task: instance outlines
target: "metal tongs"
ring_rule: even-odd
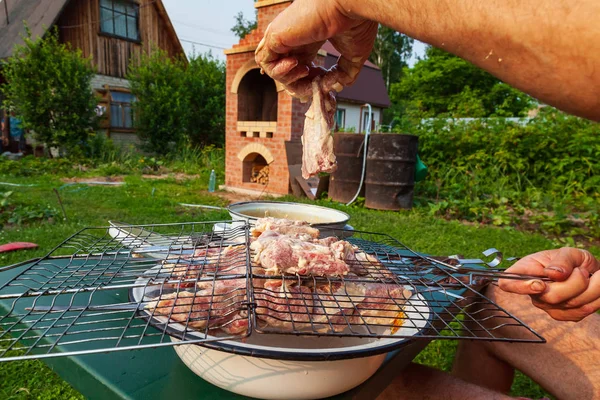
[[[486,257],[495,256],[493,260],[488,262],[480,259],[462,259],[455,255],[447,258],[456,260],[457,264],[453,265],[447,262],[426,256],[422,257],[435,264],[441,265],[443,267],[451,270],[456,273],[468,275],[472,277],[477,277],[492,281],[496,281],[500,279],[523,280],[533,280],[552,281],[548,277],[529,275],[525,274],[507,273],[504,269],[496,268],[503,260],[503,253],[493,247],[481,253]],[[486,269],[467,266],[470,264],[483,264],[490,268]],[[514,261],[520,259],[515,257],[506,258],[507,261]]]

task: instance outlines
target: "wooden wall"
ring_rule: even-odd
[[[140,16],[139,25],[141,42],[137,43],[118,38],[105,36],[100,33],[100,22],[99,0],[71,0],[63,12],[57,23],[62,41],[71,43],[73,47],[81,49],[85,57],[91,56],[99,74],[123,78],[126,76],[130,62],[140,56],[142,52],[151,51],[153,47],[157,46],[167,51],[170,56],[176,56],[180,54],[181,48],[167,27],[167,22],[160,15],[156,4],[151,0],[140,0]]]

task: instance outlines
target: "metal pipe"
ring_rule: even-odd
[[[4,0],[4,3],[5,13],[7,25],[11,24],[10,23],[8,11],[8,7],[7,4],[8,0]]]
[[[370,129],[372,121],[372,109],[370,104],[366,102],[360,109],[361,115],[363,107],[368,107],[368,120],[367,118],[368,123],[365,132],[365,139],[363,147],[363,164],[360,183],[356,193],[352,200],[345,205],[350,206],[358,197],[362,188],[364,181],[366,169],[367,156],[368,138],[370,134]]]

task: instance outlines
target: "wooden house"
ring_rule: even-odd
[[[11,56],[15,45],[22,43],[22,37],[25,33],[24,22],[29,26],[34,37],[41,37],[52,27],[57,26],[61,42],[71,44],[73,48],[81,49],[84,56],[90,57],[97,72],[92,82],[92,87],[101,97],[99,111],[104,113],[103,129],[115,142],[130,143],[138,141],[132,123],[131,103],[133,99],[126,76],[130,63],[144,52],[149,52],[158,47],[166,51],[170,56],[185,58],[185,54],[164,6],[161,0],[3,0],[0,4],[0,60]]]

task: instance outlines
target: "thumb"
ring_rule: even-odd
[[[544,273],[547,277],[555,281],[563,281],[567,280],[575,268],[580,268],[587,271],[591,274],[598,270],[598,261],[587,251],[574,248],[565,247],[558,250],[545,266]]]

